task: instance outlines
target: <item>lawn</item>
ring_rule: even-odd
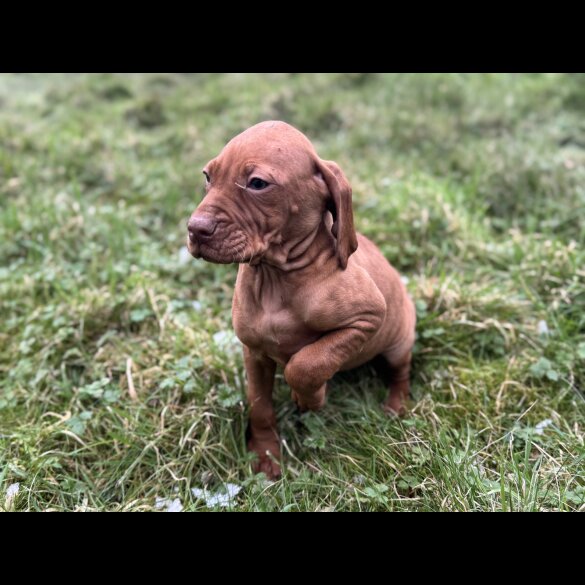
[[[0,510],[276,510],[293,511],[584,510],[585,498],[585,74],[330,74],[213,75],[209,74],[1,74],[0,79]],[[241,348],[231,329],[231,299],[237,268],[194,260],[185,251],[186,222],[203,193],[202,167],[235,134],[264,119],[283,119],[305,131],[323,158],[337,160],[353,185],[355,223],[405,276],[417,307],[418,328],[409,416],[400,420],[386,419],[379,407],[386,391],[369,366],[334,378],[324,411],[300,415],[295,409],[280,371],[277,376],[276,407],[283,440],[284,476],[274,483],[252,473],[245,445],[246,406]],[[217,497],[228,485],[233,497]]]

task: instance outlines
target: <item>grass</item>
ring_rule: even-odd
[[[208,509],[190,490],[205,487],[213,491],[226,481],[243,488],[227,510],[584,510],[585,501],[585,75],[438,75],[260,75],[156,74],[124,75],[4,74],[0,76],[0,508],[19,510],[154,510],[158,498],[179,499],[186,510]],[[328,405],[320,414],[296,414],[281,375],[277,379],[276,406],[283,439],[284,477],[273,484],[251,474],[244,436],[246,416],[242,356],[231,330],[230,306],[236,268],[196,261],[181,254],[187,218],[200,200],[203,184],[200,168],[234,135],[261,119],[284,118],[310,136],[322,157],[337,160],[353,184],[357,228],[378,243],[389,260],[408,278],[419,319],[410,416],[400,421],[385,418],[378,407],[386,391],[368,367],[335,378]],[[7,488],[18,482],[18,494],[6,497]]]

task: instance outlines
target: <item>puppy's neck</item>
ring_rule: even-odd
[[[319,225],[309,233],[300,237],[270,248],[264,256],[258,267],[262,266],[266,268],[287,273],[302,271],[317,264],[325,267],[328,263],[336,266],[337,262],[335,255],[335,240],[331,232],[332,219],[330,212],[325,212]]]

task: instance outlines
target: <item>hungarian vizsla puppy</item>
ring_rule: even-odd
[[[320,159],[310,141],[299,131],[284,122],[271,121],[257,124],[231,140],[218,156],[205,165],[206,195],[188,222],[188,248],[194,257],[217,263],[239,263],[232,310],[234,330],[244,346],[250,413],[247,447],[259,455],[254,468],[272,478],[280,475],[280,444],[272,401],[273,384],[276,366],[284,366],[284,376],[300,409],[318,410],[325,404],[327,383],[337,371],[354,368],[380,355],[389,368],[389,393],[383,407],[389,414],[401,414],[409,391],[409,373],[415,333],[415,309],[398,274],[372,242],[354,230],[351,186],[337,163]]]

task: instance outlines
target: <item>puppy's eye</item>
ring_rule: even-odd
[[[203,173],[205,177],[207,183],[211,182],[210,181],[210,177],[209,174],[205,171],[203,171]]]
[[[248,187],[253,190],[262,190],[269,186],[269,183],[261,179],[257,178],[253,178],[248,182]]]

